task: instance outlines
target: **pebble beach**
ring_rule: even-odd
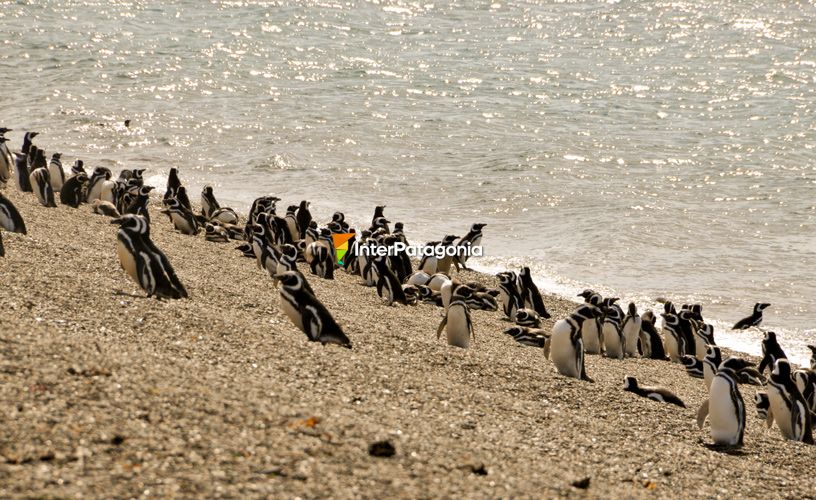
[[[509,325],[498,312],[472,311],[476,342],[468,349],[454,348],[435,336],[441,310],[430,305],[389,307],[357,277],[337,271],[335,281],[320,280],[301,267],[319,298],[339,322],[353,343],[353,350],[309,342],[279,309],[279,294],[268,274],[235,250],[236,243],[217,244],[176,232],[153,201],[151,237],[168,256],[191,298],[184,300],[147,299],[120,267],[115,254],[116,226],[84,206],[48,208],[10,186],[4,190],[26,220],[28,235],[2,233],[7,255],[0,262],[0,497],[243,497],[310,498],[395,497],[532,498],[569,496],[628,497],[812,497],[816,489],[816,447],[785,440],[758,418],[753,403],[756,386],[740,386],[748,413],[744,448],[729,451],[711,448],[707,427],[700,431],[695,424],[696,411],[707,396],[702,380],[690,378],[680,364],[643,359],[614,360],[588,355],[587,370],[595,384],[560,376],[539,349],[519,345],[502,332]],[[636,375],[643,385],[664,385],[686,402],[685,409],[640,398],[621,389],[626,374]],[[551,295],[543,298],[552,317],[543,328],[570,313],[575,304]],[[369,446],[385,440],[395,447],[393,456],[372,456]],[[495,277],[467,271],[457,277],[495,286]],[[409,240],[411,220],[403,218]]]

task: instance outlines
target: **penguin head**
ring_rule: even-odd
[[[689,355],[683,355],[680,359],[682,364],[688,368],[688,367],[692,367],[697,363],[697,359],[693,356]]]
[[[641,316],[642,321],[648,322],[653,324],[657,321],[656,320],[654,313],[650,310],[646,310]]]
[[[419,291],[417,287],[413,285],[404,285],[403,288],[404,294],[408,297],[417,297],[419,293]]]
[[[290,244],[284,244],[281,248],[281,252],[283,256],[286,256],[295,259],[297,258],[298,250],[294,245]]]
[[[126,229],[133,230],[140,233],[147,233],[149,229],[147,222],[142,215],[126,214],[119,217],[111,219],[110,223],[119,225],[121,229]]]
[[[311,203],[306,200],[302,200],[299,206],[299,209],[302,210],[306,210],[309,208],[310,204]]]
[[[39,135],[39,132],[37,132],[31,131],[33,132],[28,132],[25,134],[28,139],[32,139]]]
[[[520,326],[512,326],[512,327],[505,328],[504,333],[515,337],[515,336],[522,335],[524,332],[524,328]]]
[[[6,127],[0,127],[0,135],[2,135],[8,132],[12,131],[14,130]]]
[[[205,185],[205,186],[202,191],[202,194],[208,197],[212,196],[213,194],[213,187],[210,185]]]
[[[451,245],[455,240],[459,239],[459,236],[451,235],[446,235],[443,239],[442,244],[445,246]]]
[[[52,158],[52,159],[59,160],[61,157],[61,153],[53,153]]]
[[[707,350],[706,354],[706,358],[720,358],[721,356],[721,351],[719,346],[713,345],[707,345],[706,348]]]
[[[765,335],[764,342],[775,343],[777,341],[775,332],[771,331],[767,331]]]
[[[626,375],[624,378],[624,390],[630,391],[634,390],[638,388],[638,382],[635,376]]]
[[[288,271],[283,273],[274,275],[275,280],[281,282],[284,287],[296,290],[303,288],[304,280],[303,276],[297,271]]]
[[[425,285],[418,285],[418,291],[421,297],[429,297],[433,295],[433,290],[429,287]]]
[[[753,365],[749,361],[739,358],[732,356],[723,361],[718,368],[718,371],[729,370],[737,372]]]
[[[775,361],[772,374],[772,378],[777,381],[782,380],[791,380],[791,368],[790,364],[786,358],[780,358]]]
[[[580,316],[586,319],[590,319],[599,317],[603,314],[602,310],[598,307],[592,304],[585,303],[579,306],[576,310],[574,314],[578,314]]]
[[[289,205],[286,211],[287,215],[294,215],[298,208],[298,206],[296,205]]]
[[[473,290],[465,285],[459,285],[454,291],[452,297],[464,300],[466,300],[473,296]]]
[[[210,224],[209,222],[205,224],[205,230],[206,234],[215,234],[215,227],[211,222]]]
[[[756,303],[754,307],[754,312],[758,313],[762,312],[765,309],[771,306],[771,304],[769,303]]]
[[[696,315],[701,316],[702,314],[702,305],[700,304],[692,304],[691,307],[691,311]]]
[[[345,219],[344,214],[341,212],[335,212],[332,216],[332,221],[335,223],[340,223],[344,221]]]
[[[628,314],[633,317],[637,317],[637,307],[635,303],[634,302],[630,302],[628,306]]]
[[[394,226],[394,231],[397,232],[403,232],[404,230],[404,224],[401,222],[396,222]]]
[[[75,175],[76,181],[80,183],[81,184],[87,183],[89,179],[88,178],[87,174],[83,172],[79,172],[79,173]]]
[[[664,313],[660,315],[663,317],[666,324],[666,325],[671,326],[677,326],[679,323],[679,319],[677,315],[670,313]]]
[[[339,222],[333,221],[327,225],[328,231],[331,233],[342,233],[343,231],[342,227]]]
[[[666,300],[664,304],[664,313],[669,314],[675,314],[676,310],[674,304],[670,301]]]
[[[2,134],[0,134],[0,143],[4,143],[8,141],[9,141],[9,139],[2,136]]]
[[[616,303],[620,299],[616,297],[609,297],[611,298],[607,298],[603,299],[603,303],[604,307],[610,307]]]

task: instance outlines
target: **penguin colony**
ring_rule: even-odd
[[[193,237],[203,231],[206,240],[219,243],[241,241],[237,249],[268,274],[279,290],[281,310],[310,341],[352,348],[352,342],[317,296],[304,275],[297,269],[297,262],[305,262],[315,277],[331,280],[338,269],[361,278],[362,285],[374,287],[386,306],[432,304],[442,311],[436,339],[444,334],[449,345],[467,349],[476,342],[471,310],[497,311],[516,325],[503,331],[520,345],[540,348],[561,375],[591,382],[584,361],[586,355],[602,355],[614,359],[640,357],[683,364],[690,376],[701,379],[710,394],[697,411],[697,424],[702,429],[708,419],[714,446],[742,446],[747,412],[739,386],[746,384],[766,386],[755,398],[756,413],[770,428],[775,422],[784,438],[813,444],[812,424],[816,411],[816,346],[812,346],[810,367],[794,369],[772,331],[764,332],[761,363],[755,368],[750,362],[733,356],[723,360],[721,351],[714,341],[713,326],[704,320],[700,304],[682,305],[679,310],[669,300],[663,300],[662,325],[659,332],[656,315],[650,310],[640,313],[633,302],[624,311],[616,297],[604,297],[589,288],[577,295],[584,300],[568,317],[557,320],[550,331],[541,328],[542,319],[551,318],[528,268],[498,273],[498,289],[490,289],[477,282],[463,282],[451,276],[451,270],[467,269],[467,255],[424,256],[415,270],[407,253],[373,256],[355,252],[355,241],[374,247],[408,243],[402,222],[396,222],[391,230],[382,205],[376,207],[368,229],[351,228],[340,211],[322,228],[312,216],[308,200],[287,207],[284,216],[277,215],[278,196],[263,196],[255,199],[243,226],[235,210],[219,205],[211,185],[202,189],[199,213],[195,213],[177,168],[171,168],[160,212],[168,217],[177,231]],[[21,151],[12,153],[5,134],[12,129],[0,128],[0,189],[13,180],[21,192],[32,192],[43,207],[54,208],[59,203],[75,208],[86,202],[94,213],[109,217],[117,227],[116,252],[123,271],[151,298],[181,299],[190,297],[166,256],[150,239],[150,193],[156,188],[144,185],[143,169],[124,169],[115,180],[109,168],[97,167],[88,172],[81,160],[76,160],[66,175],[58,152],[47,163],[45,151],[32,143],[38,132],[25,132]],[[639,396],[685,408],[685,403],[665,387],[641,385],[634,376],[625,376],[623,390]],[[24,220],[9,199],[0,192],[0,229],[26,235]],[[481,245],[483,224],[477,223],[462,237],[447,235],[427,246],[463,248]],[[751,315],[734,324],[733,330],[759,329],[768,303],[757,303]],[[338,263],[333,235],[351,233],[347,252]],[[0,230],[0,258],[6,255]]]

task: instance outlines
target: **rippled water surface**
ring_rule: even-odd
[[[171,166],[178,166],[194,192],[210,181],[220,199],[244,211],[256,194],[273,193],[292,203],[308,197],[322,217],[338,209],[363,224],[376,204],[385,202],[390,220],[404,220],[409,235],[420,240],[465,231],[473,221],[487,222],[483,267],[532,264],[543,283],[567,296],[588,284],[651,307],[656,296],[704,303],[706,315],[730,324],[749,312],[754,301],[772,302],[765,325],[782,332],[783,345],[804,357],[804,343],[816,340],[815,202],[816,10],[812,2],[740,1],[682,2],[226,2],[0,2],[0,124],[14,128],[40,130],[39,146],[94,165],[148,167],[152,182],[160,184]],[[720,336],[728,345],[759,338],[759,334]],[[8,134],[19,147],[20,132]]]

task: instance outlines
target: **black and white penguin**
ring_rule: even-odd
[[[384,209],[387,207],[384,205],[380,206],[376,206],[372,218],[371,226],[375,226],[375,223],[378,218],[385,218],[384,213]]]
[[[663,341],[656,328],[656,318],[654,314],[651,310],[647,310],[641,316],[641,348],[643,352],[642,356],[649,359],[666,360],[668,359],[665,352]]]
[[[149,197],[149,193],[155,188],[151,186],[143,186],[139,188],[137,196],[129,202],[127,207],[125,207],[124,212],[135,215],[139,215],[145,218],[148,223],[150,222],[149,212],[148,207],[150,198]]]
[[[336,344],[349,349],[353,346],[349,339],[324,305],[319,301],[303,275],[296,270],[275,275],[276,280],[283,284],[280,289],[281,309],[298,328],[306,334],[309,341],[325,344]]]
[[[53,192],[59,192],[61,189],[65,181],[65,173],[62,165],[60,153],[54,153],[49,163],[48,169],[50,178],[50,181]]]
[[[148,221],[143,217],[137,215],[127,214],[118,218],[112,219],[110,223],[120,225],[117,237],[117,253],[121,266],[134,281],[147,293],[148,297],[155,296],[159,298],[185,298],[189,295],[180,281],[165,254],[157,248],[150,238]]]
[[[205,240],[208,241],[218,243],[224,243],[229,242],[229,235],[226,229],[219,225],[210,223],[205,223]]]
[[[774,421],[772,412],[770,408],[770,400],[766,391],[758,391],[755,395],[755,403],[758,416],[761,420],[765,421],[768,428],[772,426]]]
[[[15,152],[15,168],[14,166],[15,173],[14,177],[18,188],[21,192],[31,192],[32,188],[29,179],[29,172],[27,162],[27,156],[24,154],[19,152]]]
[[[685,368],[688,375],[694,378],[704,378],[704,369],[703,362],[699,360],[695,357],[690,355],[684,355],[680,357],[680,362]]]
[[[714,338],[714,329],[712,325],[707,323],[703,323],[694,331],[695,351],[696,358],[702,360],[706,357],[707,351],[707,346],[712,345],[716,345]]]
[[[289,244],[285,244],[280,247],[280,251],[278,257],[277,274],[282,274],[288,271],[293,271],[297,270],[298,249],[293,245]]]
[[[816,415],[816,371],[808,369],[801,369],[794,371],[793,378],[796,385],[807,404],[808,408],[812,414]]]
[[[762,323],[763,317],[763,310],[772,305],[768,303],[756,303],[751,315],[739,321],[731,328],[735,330],[742,330],[754,327],[758,327]]]
[[[618,359],[624,359],[624,354],[625,342],[621,325],[624,316],[621,308],[616,304],[612,303],[606,310],[603,317],[602,332],[603,343],[606,357]]]
[[[471,249],[479,246],[483,237],[482,229],[488,224],[482,223],[474,223],[469,230],[455,245],[460,249],[456,258],[457,268],[460,264],[463,269],[467,270],[467,261],[470,257]]]
[[[298,208],[296,215],[297,226],[300,232],[299,239],[304,239],[306,231],[309,227],[312,220],[312,215],[309,209],[310,204],[307,200],[302,200]]]
[[[334,279],[334,263],[330,249],[326,246],[318,242],[313,242],[306,248],[307,262],[309,263],[312,273],[324,279]]]
[[[454,235],[446,235],[441,242],[436,241],[426,243],[426,247],[434,247],[434,253],[424,253],[417,268],[429,274],[440,273],[449,274],[451,266],[453,262],[453,257],[448,250],[459,237]]]
[[[531,309],[518,309],[513,319],[516,324],[520,326],[530,327],[535,328],[539,328],[541,325],[541,318],[536,312]]]
[[[550,318],[550,315],[547,311],[540,292],[532,279],[530,267],[524,266],[518,275],[518,279],[521,286],[520,294],[525,306],[523,307],[532,309],[544,319]]]
[[[117,209],[113,203],[101,200],[95,200],[91,204],[91,209],[93,213],[103,215],[109,217],[120,217],[120,214]]]
[[[627,375],[624,379],[624,390],[655,401],[669,403],[684,408],[686,407],[683,401],[668,389],[657,386],[639,386],[636,377]]]
[[[804,442],[809,444],[813,444],[812,427],[812,417],[807,403],[792,378],[791,366],[786,358],[777,358],[774,363],[774,367],[770,377],[767,390],[772,415],[784,438],[791,440]]]
[[[537,347],[545,349],[545,358],[549,358],[550,338],[551,333],[541,329],[518,326],[514,326],[505,329],[504,333],[511,336],[517,342],[523,345]]]
[[[698,412],[697,419],[698,427],[702,428],[707,415],[711,425],[711,435],[715,445],[726,446],[742,446],[746,419],[744,399],[739,391],[736,372],[745,367],[746,361],[732,357],[727,359],[720,365],[709,390],[709,399],[705,400]]]
[[[206,185],[203,189],[201,195],[201,212],[205,219],[209,220],[214,212],[220,208],[220,206],[214,195],[212,185]]]
[[[178,199],[172,197],[164,200],[165,208],[160,212],[170,216],[176,230],[186,235],[197,235],[200,229],[195,215],[186,207],[181,204]]]
[[[602,326],[602,316],[582,322],[582,338],[586,354],[601,354],[603,351]],[[604,300],[601,295],[590,289],[586,289],[576,296],[584,298],[585,303],[591,304],[597,307],[602,307]]]
[[[30,174],[29,179],[32,189],[41,205],[48,207],[56,207],[56,204],[53,191],[51,186],[49,173],[47,168],[39,167]]]
[[[515,318],[515,314],[518,309],[523,308],[523,303],[517,287],[517,277],[515,273],[511,271],[507,271],[496,274],[499,279],[500,300],[505,317],[511,320]]]
[[[665,350],[672,362],[679,363],[682,356],[686,354],[685,344],[685,340],[680,327],[680,321],[676,314],[670,313],[664,313],[660,315],[664,318],[664,325],[663,330],[665,341]]]
[[[762,341],[762,349],[763,357],[758,367],[759,373],[764,373],[766,368],[770,370],[774,368],[776,361],[780,359],[787,359],[786,355],[779,344],[777,340],[775,332],[769,330]]]
[[[469,308],[466,301],[473,293],[471,289],[465,286],[459,286],[453,293],[445,314],[437,330],[437,340],[443,329],[445,330],[448,344],[457,347],[466,348],[470,347],[471,337],[475,343],[475,335],[473,330]]]
[[[84,164],[83,160],[77,159],[74,163],[71,168],[71,175],[78,175],[79,173],[83,173],[87,175],[87,173],[84,168]]]
[[[7,231],[22,234],[27,234],[27,230],[24,222],[19,212],[12,202],[1,193],[0,194],[0,228],[1,228]],[[0,234],[0,258],[6,254],[2,243],[2,237]]]
[[[494,295],[494,291],[489,291],[487,292],[474,292],[472,296],[468,301],[469,307],[473,310],[498,311],[499,306],[497,300]],[[474,288],[468,284],[469,288]]]
[[[812,345],[807,345],[807,347],[811,352],[810,365],[810,369],[816,371],[816,346]]]
[[[163,198],[163,200],[169,199],[177,196],[178,192],[178,188],[182,186],[178,173],[178,168],[174,167],[171,167],[168,176],[166,188]]]
[[[386,264],[386,256],[374,258],[374,264],[377,268],[378,280],[376,285],[378,295],[386,299],[388,306],[393,305],[395,302],[400,304],[407,305],[406,297],[400,281],[397,277]]]
[[[291,205],[287,207],[285,218],[290,237],[293,242],[301,238],[296,214],[298,209],[298,205]]]
[[[633,302],[629,302],[627,314],[625,315],[621,329],[624,340],[624,355],[628,357],[636,357],[640,355],[639,344],[642,327],[641,329],[642,320],[638,313],[636,304]]]
[[[694,314],[688,309],[689,305],[683,305],[680,311],[676,314],[679,324],[679,332],[683,339],[684,353],[696,357],[696,346],[694,337],[694,333],[696,329],[696,322],[694,318]]]
[[[12,130],[4,127],[0,127],[0,186],[5,186],[11,178],[11,173],[14,167],[14,158],[7,144],[8,140],[3,134]]]
[[[86,199],[85,201],[89,203],[96,199],[101,199],[102,189],[104,181],[109,180],[112,176],[112,172],[107,167],[96,167],[89,177],[89,181],[87,189]]]
[[[77,208],[84,199],[84,193],[87,187],[88,181],[88,177],[83,171],[68,178],[60,191],[60,203],[76,208]]]
[[[419,299],[424,303],[435,305],[438,307],[443,307],[443,301],[440,292],[432,289],[425,285],[409,285],[412,286],[416,286],[418,290],[419,295]]]
[[[715,345],[709,345],[707,348],[707,352],[702,362],[703,364],[703,377],[707,389],[710,389],[711,384],[715,375],[716,375],[718,368],[722,362],[722,357],[720,348]]]
[[[582,304],[571,315],[556,322],[552,328],[551,341],[551,358],[558,372],[563,375],[592,382],[585,372],[583,342],[581,336],[581,325],[586,321],[600,316],[603,312],[597,307],[590,304]]]
[[[384,217],[378,217],[373,220],[372,224],[368,230],[373,233],[380,231],[385,234],[390,234],[390,226],[389,228],[390,221]]]
[[[220,223],[233,224],[235,225],[239,223],[239,218],[236,211],[229,207],[222,207],[215,210],[212,214],[209,220],[212,221],[216,221]],[[183,188],[179,191],[183,192]]]

